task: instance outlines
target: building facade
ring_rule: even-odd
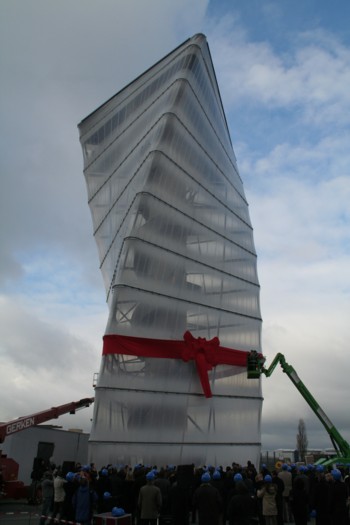
[[[107,324],[99,377],[95,392],[94,416],[89,444],[90,460],[99,465],[108,463],[181,464],[226,464],[230,462],[260,461],[260,420],[262,401],[260,380],[247,380],[245,366],[223,358],[212,366],[182,354],[184,346],[193,348],[199,340],[211,347],[210,352],[223,347],[225,352],[261,350],[261,320],[256,259],[251,222],[242,182],[239,174],[206,36],[199,34],[189,39],[136,79],[81,122],[79,126],[88,196],[110,314]],[[208,391],[203,394],[204,382]]]

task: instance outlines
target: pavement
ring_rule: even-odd
[[[1,525],[33,525],[38,523],[41,509],[41,505],[29,505],[27,500],[14,500],[0,499],[0,519]]]

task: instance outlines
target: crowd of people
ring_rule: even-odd
[[[65,520],[90,525],[93,515],[113,511],[114,516],[132,514],[132,524],[143,525],[189,525],[194,522],[201,525],[281,525],[288,523],[306,525],[313,516],[317,525],[350,525],[349,510],[350,497],[349,466],[332,469],[327,469],[321,465],[305,465],[282,464],[280,469],[271,471],[263,464],[258,472],[249,460],[246,466],[241,466],[235,463],[224,468],[207,466],[196,468],[192,465],[158,467],[139,464],[133,467],[122,465],[106,465],[97,471],[94,464],[84,465],[77,464],[72,472],[64,473],[54,466],[45,472],[41,481],[42,499],[42,514],[39,525],[44,525],[48,519]]]

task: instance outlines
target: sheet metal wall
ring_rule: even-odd
[[[106,333],[165,339],[180,340],[187,329],[196,337],[219,337],[222,346],[244,350],[260,350],[261,319],[259,301],[259,288],[252,228],[242,182],[238,172],[207,42],[203,35],[195,35],[98,109],[80,124],[88,196],[110,312]],[[93,423],[90,439],[90,459],[98,465],[108,462],[181,463],[221,463],[258,461],[260,453],[260,418],[262,402],[260,380],[246,380],[246,371],[239,367],[219,366],[209,374],[213,397],[207,400],[203,395],[194,364],[175,360],[114,356],[102,357],[98,383],[96,388]]]

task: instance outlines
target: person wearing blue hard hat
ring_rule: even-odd
[[[235,525],[257,523],[254,518],[257,518],[257,511],[255,499],[250,494],[246,484],[243,479],[242,481],[237,481],[235,490],[232,496],[229,500],[227,510],[227,518],[230,525]]]
[[[297,479],[302,479],[304,484],[304,487],[308,495],[310,494],[310,475],[308,470],[306,466],[304,465],[299,465],[297,468],[297,473],[293,480],[293,489],[295,483]]]
[[[292,499],[291,503],[294,520],[296,525],[307,525],[308,521],[309,513],[309,498],[308,494],[306,490],[304,481],[302,477],[297,477],[293,484],[293,488],[291,493]]]
[[[192,503],[194,512],[196,512],[198,516],[198,525],[219,525],[223,508],[223,504],[221,496],[219,492],[211,483],[211,477],[208,471],[201,475],[201,485],[194,491]]]
[[[332,525],[334,524],[341,525],[349,525],[349,509],[347,506],[348,497],[349,497],[347,485],[343,480],[342,474],[339,469],[336,468],[331,470],[331,474],[332,480],[330,484],[330,500],[329,498],[331,521]]]
[[[138,501],[137,507],[138,505],[139,516],[141,520],[142,525],[156,525],[157,521],[159,517],[162,505],[162,499],[161,492],[159,487],[155,486],[154,481],[156,477],[154,471],[149,471],[146,475],[146,485],[142,486],[139,492]]]
[[[329,473],[326,473],[326,468],[322,465],[317,465],[315,469],[315,476],[312,483],[312,490],[310,496],[310,508],[316,512],[317,520],[317,524],[324,525],[322,524],[327,524],[327,525],[331,523],[329,503],[331,484],[326,477],[331,477]]]
[[[211,481],[211,477],[209,473],[210,472],[206,472],[202,474],[201,479],[202,483],[209,483]]]
[[[108,508],[106,508],[107,503],[104,497],[104,493],[112,493],[112,486],[111,481],[107,467],[105,467],[100,470],[98,478],[95,483],[95,487],[98,498],[97,507],[97,512],[100,513],[110,511],[113,505]]]
[[[237,482],[241,482],[243,481],[243,477],[241,473],[237,473],[233,476],[233,480],[237,483]]]
[[[291,467],[287,463],[283,463],[281,470],[277,473],[278,478],[282,480],[284,485],[282,496],[283,520],[288,523],[293,521],[293,518],[291,510],[291,505],[290,496],[292,488],[292,478]]]
[[[261,488],[257,490],[257,497],[262,500],[262,514],[265,520],[265,525],[277,525],[277,517],[278,513],[276,501],[277,489],[276,485],[272,481],[272,476],[269,474],[265,474],[263,479],[263,483]]]
[[[75,473],[71,472],[68,472],[65,477],[67,479],[65,480],[71,482],[73,481],[75,477]]]
[[[72,500],[73,506],[75,510],[75,517],[74,521],[82,525],[86,525],[90,524],[92,517],[95,502],[97,499],[97,494],[90,488],[88,479],[84,476],[79,477],[79,485],[73,496]]]
[[[156,480],[155,478],[154,484],[160,489],[162,497],[162,502],[161,515],[169,515],[170,511],[170,495],[171,483],[166,475],[166,472],[164,468],[161,468],[157,475]]]

